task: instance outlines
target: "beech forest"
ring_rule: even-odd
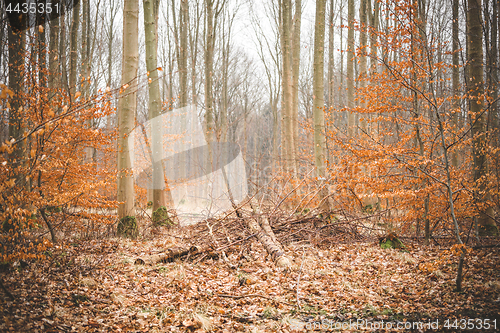
[[[0,0],[0,332],[499,332],[500,328],[500,0]]]

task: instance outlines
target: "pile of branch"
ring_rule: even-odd
[[[235,207],[232,212],[217,219],[211,218],[194,225],[185,228],[189,235],[185,240],[186,245],[172,248],[160,253],[136,259],[136,264],[154,264],[162,262],[171,262],[177,260],[201,260],[209,258],[218,258],[227,259],[226,253],[240,249],[254,238],[260,242],[276,265],[280,267],[287,267],[291,265],[291,260],[286,254],[282,244],[288,244],[300,242],[306,242],[316,246],[358,241],[364,241],[377,238],[373,232],[375,227],[366,222],[371,217],[354,217],[339,213],[335,214],[336,218],[332,220],[333,212],[326,213],[310,212],[304,215],[290,213],[272,206],[266,207],[253,198],[247,201],[245,205]]]

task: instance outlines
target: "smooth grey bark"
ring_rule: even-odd
[[[293,136],[293,144],[294,156],[298,156],[298,148],[299,140],[298,136],[299,126],[298,122],[299,104],[299,97],[300,53],[301,18],[302,14],[302,4],[301,0],[295,0],[295,12],[293,20],[293,29],[291,49],[292,61],[292,102],[291,117]]]
[[[205,18],[206,22],[205,33],[205,75],[205,120],[206,136],[207,142],[211,142],[215,141],[215,125],[213,105],[212,87],[213,83],[213,63],[215,39],[214,16],[214,0],[205,0]]]
[[[292,96],[292,68],[291,63],[292,59],[291,50],[291,0],[282,0],[282,13],[281,17],[282,21],[281,27],[282,27],[281,35],[282,41],[282,97],[283,102],[282,111],[282,156],[284,172],[289,174],[295,178],[296,172],[293,135]]]
[[[132,162],[134,151],[133,142],[129,142],[129,136],[132,132],[135,126],[135,117],[137,105],[137,75],[139,54],[138,53],[138,27],[139,5],[138,0],[124,0],[123,15],[123,60],[122,65],[121,94],[118,105],[118,180],[117,178],[118,192],[117,199],[120,203],[118,209],[118,215],[120,219],[130,216],[135,216],[134,203],[134,183],[132,171]]]
[[[347,84],[347,93],[348,121],[348,137],[351,138],[355,135],[356,131],[355,126],[355,116],[352,110],[354,107],[354,40],[354,0],[348,0],[348,27],[347,50],[347,64],[346,68]]]
[[[161,161],[155,161],[155,156],[161,156],[162,142],[162,124],[153,120],[157,117],[161,115],[161,104],[157,57],[157,29],[159,0],[143,0],[144,23],[146,52],[146,67],[148,75],[148,92],[149,96],[148,103],[148,110],[151,127],[151,143],[152,183],[152,200],[153,204],[152,209],[154,213],[159,208],[165,206],[165,179],[163,171],[163,166]],[[154,224],[159,221],[153,221]]]
[[[318,183],[321,188],[319,193],[322,204],[322,210],[329,210],[328,195],[325,166],[326,152],[325,120],[324,113],[324,56],[325,22],[326,0],[316,0],[316,17],[315,22],[314,45],[313,78],[313,111],[314,133],[314,151],[315,157],[316,175],[318,179]]]

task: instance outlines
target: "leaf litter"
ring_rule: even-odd
[[[293,262],[292,268],[276,268],[261,245],[252,237],[227,249],[223,256],[189,257],[146,265],[135,264],[136,258],[159,253],[184,241],[185,236],[174,229],[155,234],[154,238],[134,240],[112,238],[59,244],[46,253],[48,260],[32,262],[28,265],[15,265],[0,274],[4,287],[15,297],[12,301],[5,292],[0,291],[0,330],[15,332],[211,332],[292,332],[301,325],[326,320],[342,322],[360,318],[372,320],[419,320],[463,318],[500,318],[500,252],[499,248],[474,250],[467,261],[462,293],[454,292],[457,258],[446,252],[447,247],[429,246],[407,243],[405,252],[394,249],[381,249],[377,241],[370,240],[316,244],[299,241],[288,242],[285,247]]]

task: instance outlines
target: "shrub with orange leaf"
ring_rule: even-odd
[[[102,93],[79,103],[71,103],[68,97],[61,91],[54,91],[29,81],[29,75],[25,83],[28,88],[25,92],[21,92],[24,103],[22,125],[25,130],[22,137],[12,138],[0,145],[0,222],[2,226],[0,233],[0,261],[12,261],[18,259],[37,259],[43,257],[43,251],[51,245],[42,226],[47,226],[53,242],[57,240],[57,233],[69,225],[80,229],[87,227],[83,221],[90,221],[98,223],[112,223],[116,218],[109,212],[118,203],[104,191],[115,181],[116,170],[106,162],[109,157],[114,155],[114,133],[108,131],[100,125],[105,117],[110,116],[114,111],[109,102],[109,93]],[[22,153],[23,158],[18,162],[8,157],[22,142],[26,148]],[[12,94],[7,86],[2,86],[1,101],[6,107]]]
[[[470,115],[463,109],[454,110],[452,102],[456,99],[463,101],[467,98],[466,94],[455,96],[451,89],[444,89],[451,76],[452,65],[444,61],[448,45],[423,29],[417,13],[416,2],[390,0],[385,16],[398,23],[382,31],[364,27],[357,27],[363,32],[376,37],[379,50],[378,64],[368,75],[358,78],[367,82],[357,92],[358,108],[338,110],[331,108],[327,119],[339,118],[332,114],[338,112],[356,112],[360,124],[366,121],[366,126],[357,126],[352,137],[347,136],[348,131],[331,122],[327,126],[330,145],[340,147],[340,152],[337,156],[338,164],[329,168],[343,206],[358,210],[374,204],[397,213],[392,215],[400,232],[421,232],[425,223],[432,233],[441,230],[445,235],[453,237],[455,227],[450,212],[450,196],[447,189],[449,184],[452,195],[454,213],[459,223],[460,231],[469,230],[474,217],[496,202],[498,211],[498,176],[491,173],[481,181],[486,182],[486,189],[494,199],[479,205],[473,197],[480,185],[473,180],[471,126],[475,115]],[[448,157],[457,154],[460,164],[445,166],[451,162],[445,160],[445,151]],[[462,123],[457,127],[454,123],[454,116],[457,112],[461,115]],[[499,151],[489,146],[490,161]],[[365,56],[366,50],[358,50],[357,57]]]

